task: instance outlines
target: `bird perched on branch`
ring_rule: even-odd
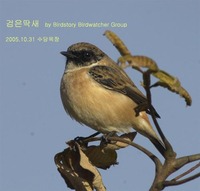
[[[98,48],[90,43],[81,42],[71,45],[66,51],[62,51],[61,54],[67,58],[65,70],[61,81],[61,85],[60,89],[62,102],[67,113],[74,119],[80,123],[88,126],[97,131],[105,134],[111,132],[129,132],[132,127],[138,132],[149,139],[162,154],[165,149],[162,142],[152,127],[145,111],[142,111],[137,114],[135,110],[140,104],[147,104],[147,100],[143,93],[139,90],[128,76],[111,58]],[[159,116],[154,109],[155,115]]]

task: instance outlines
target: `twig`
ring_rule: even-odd
[[[122,139],[124,138],[116,137],[108,137],[108,140],[113,141],[119,141],[123,143],[129,144],[129,145],[134,147],[141,151],[145,154],[153,161],[156,166],[156,169],[161,167],[162,165],[161,161],[152,153],[145,148],[138,144],[130,141],[128,140]]]
[[[179,181],[166,181],[163,183],[164,187],[170,186],[174,186],[186,183],[187,182],[188,182],[197,178],[200,177],[200,173],[198,173],[194,175]]]
[[[181,174],[170,181],[176,181],[181,178],[185,176],[193,171],[199,167],[200,167],[200,162],[198,163],[194,166],[185,172]]]

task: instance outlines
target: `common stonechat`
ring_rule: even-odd
[[[90,43],[81,42],[71,45],[66,51],[62,51],[61,54],[67,58],[65,70],[61,81],[61,85],[60,89],[62,102],[67,113],[74,119],[80,123],[88,126],[97,131],[105,134],[111,132],[129,132],[132,127],[138,132],[149,139],[154,144],[158,150],[164,151],[164,147],[162,142],[150,124],[146,111],[142,111],[136,116],[135,108],[140,104],[147,103],[147,99],[139,89],[135,85],[125,72],[111,58],[98,48]]]

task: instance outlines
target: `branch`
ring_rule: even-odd
[[[191,162],[193,162],[199,160],[200,160],[200,153],[198,154],[196,154],[188,156],[181,157],[177,159],[176,158],[176,163],[175,168],[178,169],[179,169],[185,165]]]
[[[128,140],[122,139],[124,138],[116,137],[108,137],[108,140],[113,141],[119,141],[130,145],[131,146],[132,146],[143,152],[145,154],[153,161],[156,166],[156,168],[160,168],[162,164],[161,163],[159,159],[152,153],[145,148],[140,145],[137,144]]]
[[[136,148],[141,151],[145,154],[153,161],[157,168],[160,168],[161,164],[162,165],[160,160],[152,153],[145,148],[140,145],[129,140],[125,139],[121,137],[113,136],[109,136],[105,138],[109,141],[117,141],[127,144]],[[87,137],[88,138],[82,140],[83,144],[88,144],[90,142],[98,141],[102,140],[102,137],[94,137],[91,136]]]

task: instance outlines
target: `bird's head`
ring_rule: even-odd
[[[66,51],[59,52],[67,58],[66,66],[67,65],[72,65],[75,67],[82,67],[91,65],[96,63],[100,61],[106,54],[94,45],[93,45],[89,43],[82,42],[71,45]]]

